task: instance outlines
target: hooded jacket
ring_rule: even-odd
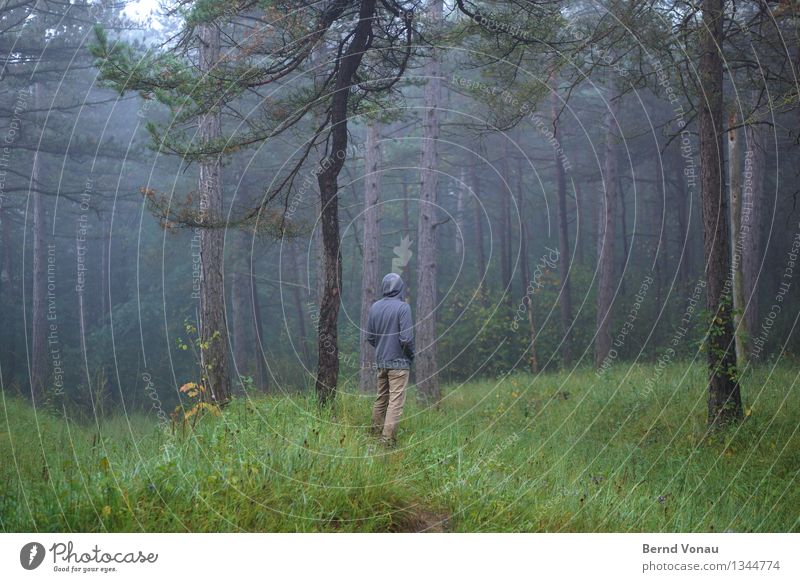
[[[389,273],[382,280],[382,297],[372,305],[369,311],[367,329],[367,341],[375,348],[375,363],[377,368],[402,369],[409,369],[414,358],[413,324],[410,306],[405,301],[405,285],[401,277],[394,273]]]

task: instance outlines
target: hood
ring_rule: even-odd
[[[401,300],[404,300],[405,296],[405,285],[401,277],[395,273],[389,273],[382,279],[382,297],[396,297]]]

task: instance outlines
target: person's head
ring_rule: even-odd
[[[405,285],[400,275],[394,273],[390,273],[385,275],[382,281],[382,297],[396,297],[402,301],[405,299]]]

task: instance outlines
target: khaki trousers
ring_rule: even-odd
[[[394,442],[396,435],[397,425],[402,414],[404,405],[407,385],[409,380],[410,370],[406,369],[379,369],[377,379],[377,396],[373,407],[372,420],[373,432],[382,434],[383,439]]]

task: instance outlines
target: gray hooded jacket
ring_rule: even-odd
[[[405,285],[400,276],[394,273],[389,273],[382,280],[382,299],[374,302],[369,311],[367,329],[367,341],[376,348],[375,353],[375,360],[377,368],[401,369],[409,369],[414,357],[413,324],[410,306],[404,301],[405,295]]]

